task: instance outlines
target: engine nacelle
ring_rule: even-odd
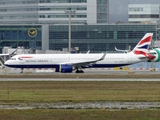
[[[56,72],[67,73],[71,73],[73,70],[73,66],[68,64],[62,64],[59,66],[59,70],[57,67]]]

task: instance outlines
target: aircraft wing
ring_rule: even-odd
[[[4,62],[5,62],[1,56],[7,56],[12,55],[16,50],[17,52],[17,49],[15,50],[11,53],[4,54],[0,54],[0,63],[2,64],[2,68],[4,68],[5,64],[4,66]]]
[[[11,54],[9,54],[0,54],[0,56],[7,56]]]
[[[89,54],[90,52],[90,50],[88,50],[86,54]]]
[[[95,63],[104,59],[107,53],[108,52],[105,52],[102,57],[96,60],[90,61],[73,61],[62,63],[59,64],[72,64],[75,68],[80,67],[88,67],[93,63]]]
[[[15,50],[11,53],[4,54],[0,54],[0,56],[7,56],[12,55],[16,50],[17,52],[17,49]]]
[[[121,52],[126,52],[126,50],[123,50],[117,49],[115,46],[115,50]]]
[[[128,50],[123,50],[117,49],[115,46],[115,50],[121,52],[128,53],[130,51]]]

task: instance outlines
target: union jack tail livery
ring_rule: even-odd
[[[151,44],[152,40],[153,33],[147,33],[136,46],[132,51],[132,53],[134,53],[136,55],[142,55],[146,57],[148,56],[149,52],[149,48]]]

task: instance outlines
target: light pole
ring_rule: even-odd
[[[69,53],[71,53],[71,14],[74,14],[76,12],[72,10],[68,10],[70,11],[65,11],[66,14],[69,14],[69,47],[68,45],[69,49]]]

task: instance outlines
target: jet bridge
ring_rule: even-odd
[[[17,49],[12,49],[9,47],[4,47],[2,51],[4,52],[1,54],[0,55],[0,65],[1,63],[0,67],[3,68],[4,68],[5,65],[4,64],[6,60],[11,59],[9,58],[13,55],[15,55],[15,51],[16,53]]]

